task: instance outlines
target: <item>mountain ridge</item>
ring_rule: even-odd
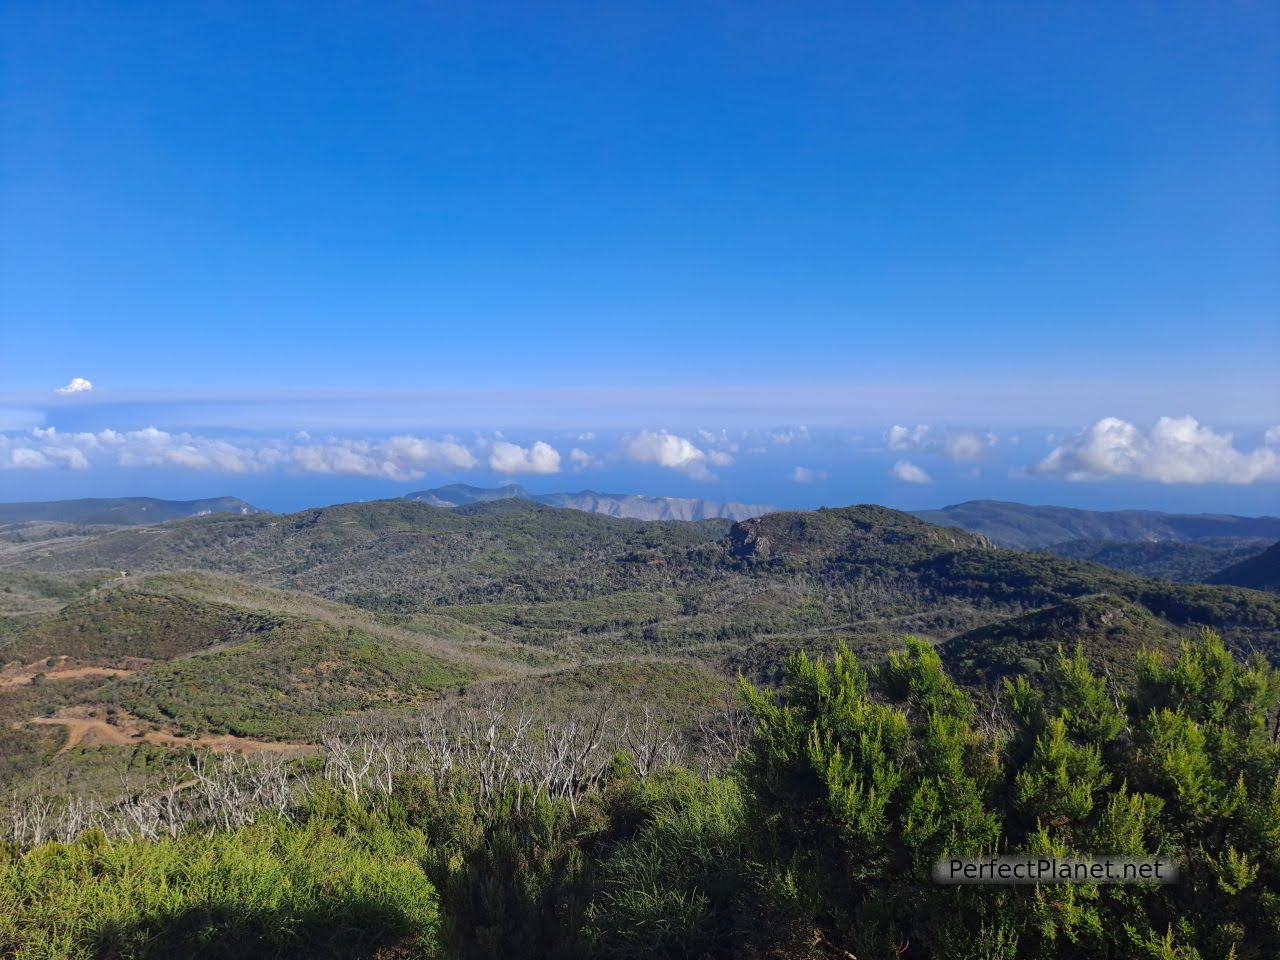
[[[993,500],[972,500],[933,510],[910,511],[916,516],[929,522],[955,526],[988,536],[996,545],[1014,549],[1042,549],[1070,541],[1090,540],[1140,542],[1178,541],[1191,542],[1222,538],[1247,538],[1270,542],[1280,539],[1280,516],[1249,517],[1227,514],[1188,514],[1141,510],[1101,511]]]
[[[0,503],[0,524],[39,522],[69,523],[91,525],[135,525],[157,523],[175,519],[214,514],[250,515],[270,512],[236,497],[224,496],[190,500],[170,500],[146,497],[94,498]]]

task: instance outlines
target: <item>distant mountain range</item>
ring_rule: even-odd
[[[929,522],[954,526],[987,536],[996,545],[1007,548],[1039,551],[1071,559],[1085,560],[1157,578],[1185,582],[1201,581],[1253,585],[1241,579],[1217,579],[1259,554],[1280,538],[1280,517],[1248,517],[1218,514],[1173,514],[1154,511],[1097,511],[1051,506],[1034,506],[1011,502],[980,500],[953,505],[937,510],[915,511],[914,515]]]
[[[976,500],[934,510],[914,511],[914,515],[931,523],[956,526],[987,536],[996,545],[1014,549],[1039,550],[1069,541],[1090,540],[1149,542],[1173,541],[1187,543],[1246,538],[1270,542],[1280,540],[1280,517],[1248,517],[1218,514],[1172,514],[1153,511],[1097,511],[1051,506],[1035,506],[1003,501]]]
[[[0,503],[0,523],[54,522],[99,525],[131,525],[157,523],[175,519],[213,514],[255,514],[268,512],[235,497],[221,497],[183,501],[136,497],[124,498],[82,499],[35,502]]]
[[[737,521],[753,518],[777,510],[772,506],[729,502],[723,503],[701,499],[687,498],[653,497],[637,495],[601,493],[588,490],[572,493],[532,494],[520,485],[514,483],[495,488],[486,488],[457,484],[407,494],[406,499],[421,501],[437,507],[449,508],[504,499],[527,500],[550,506],[631,519],[692,521],[721,518]]]
[[[1085,560],[1162,579],[1185,582],[1202,581],[1252,586],[1259,568],[1246,566],[1280,537],[1280,517],[1250,517],[1216,514],[1172,514],[1153,511],[1097,511],[986,500],[965,502],[938,510],[915,511],[914,515],[929,522],[954,526],[987,536],[996,545],[1012,549],[1034,550],[1072,559]]]

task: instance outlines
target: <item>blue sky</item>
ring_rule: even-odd
[[[454,479],[520,479],[542,490],[584,486],[807,506],[870,499],[909,507],[983,496],[1083,504],[1280,513],[1280,376],[1280,16],[1273,4],[269,4],[56,4],[11,2],[0,16],[0,500],[67,495],[245,493],[277,508],[395,492]],[[761,440],[807,426],[807,448]],[[57,395],[78,376],[93,389]]]

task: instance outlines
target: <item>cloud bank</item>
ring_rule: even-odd
[[[642,431],[636,434],[623,437],[618,445],[624,459],[639,463],[648,463],[680,471],[695,479],[706,480],[714,479],[710,466],[731,466],[734,461],[730,454],[723,451],[702,449],[687,438],[664,431]]]
[[[495,472],[507,475],[530,474],[554,474],[559,472],[561,457],[555,449],[543,441],[537,441],[528,449],[511,442],[499,440],[493,444],[489,458],[489,467]]]
[[[1072,481],[1094,481],[1110,478],[1132,478],[1168,484],[1246,484],[1280,478],[1280,428],[1268,429],[1264,445],[1248,452],[1237,449],[1231,432],[1216,432],[1190,416],[1178,418],[1161,417],[1148,432],[1119,418],[1104,418],[1052,450],[1033,470],[1041,475],[1061,475]]]
[[[477,454],[452,438],[437,439],[403,435],[380,440],[337,439],[313,441],[305,432],[290,442],[274,441],[257,444],[169,432],[150,427],[135,431],[61,432],[53,428],[35,428],[21,435],[0,434],[0,469],[86,469],[93,465],[190,469],[242,474],[281,469],[306,473],[379,478],[396,481],[417,480],[430,471],[466,471],[479,467]],[[490,454],[491,468],[499,472],[553,472],[560,455],[546,443],[538,442],[527,450],[510,443],[495,444]]]

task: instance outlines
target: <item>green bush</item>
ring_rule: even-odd
[[[595,882],[596,894],[588,910],[587,936],[597,956],[612,958],[696,958],[726,954],[741,937],[741,909],[751,881],[744,848],[743,796],[739,784],[733,779],[717,778],[705,781],[688,771],[676,769],[635,787],[624,806],[641,817],[633,836],[615,844],[602,857]]]
[[[762,865],[766,915],[793,918],[793,929],[808,929],[812,940],[862,958],[1167,958],[1239,960],[1280,956],[1280,749],[1273,734],[1280,697],[1280,677],[1259,656],[1245,664],[1233,658],[1216,635],[1207,634],[1172,658],[1155,651],[1141,657],[1135,690],[1119,700],[1081,654],[1057,655],[1037,688],[1024,676],[1005,681],[1006,726],[976,725],[969,697],[950,682],[933,650],[918,642],[871,672],[843,649],[830,665],[796,657],[784,692],[776,697],[745,688],[759,736],[746,762],[750,835]],[[946,887],[933,884],[929,867],[939,857],[997,854],[1061,857],[1087,854],[1175,858],[1182,874],[1176,884]]]
[[[368,834],[345,833],[340,822],[316,817],[301,825],[275,820],[211,838],[190,836],[153,842],[112,842],[92,833],[71,845],[49,844],[0,862],[0,955],[21,960],[63,960],[67,958],[268,957],[349,958],[374,957],[380,949],[398,948],[402,957],[429,955],[437,925],[436,896],[413,854],[420,852],[420,838],[397,836],[385,827]]]

